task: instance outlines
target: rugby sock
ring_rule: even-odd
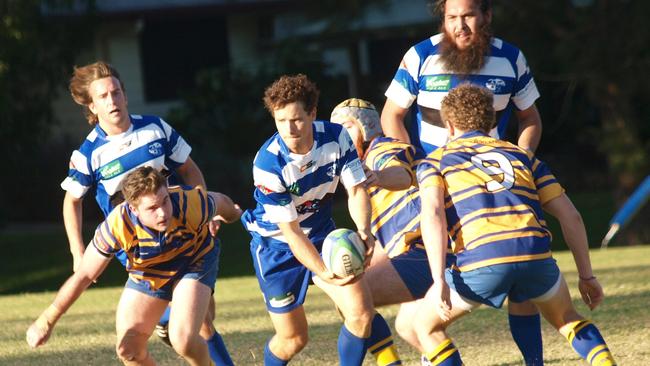
[[[576,352],[592,366],[615,366],[616,363],[607,345],[597,327],[588,320],[585,319],[573,322],[562,327],[570,329],[567,338],[569,342]]]
[[[158,324],[166,326],[169,322],[171,307],[169,306],[167,306],[165,310],[165,311],[161,317],[158,322]]]
[[[543,365],[543,351],[541,329],[540,318],[540,314],[530,315],[515,315],[509,314],[509,319],[510,331],[514,340],[521,352],[524,358],[526,366],[538,366]]]
[[[266,345],[264,349],[264,366],[284,366],[288,364],[289,363],[288,359],[287,361],[281,359],[274,355],[270,349],[269,344],[270,340]]]
[[[384,366],[403,365],[394,344],[390,328],[384,318],[379,313],[375,313],[372,323],[371,333],[366,342],[367,349],[375,358],[378,366]]]
[[[215,332],[210,339],[206,341],[208,348],[210,359],[215,362],[216,365],[221,366],[235,366],[231,358],[224,342],[222,338],[219,333],[215,331]]]
[[[463,364],[458,350],[450,339],[446,339],[439,345],[433,351],[425,353],[425,357],[432,365],[439,366],[462,366]]]
[[[340,364],[342,366],[358,366],[362,364],[366,351],[366,342],[368,338],[360,338],[354,335],[343,325],[340,331],[338,341],[338,348]]]

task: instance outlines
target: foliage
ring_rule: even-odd
[[[93,33],[89,17],[77,17],[65,20],[44,14],[45,5],[53,10],[70,8],[74,1],[7,0],[0,2],[0,83],[0,153],[3,158],[3,176],[12,178],[2,180],[2,192],[13,192],[9,197],[0,198],[0,211],[12,207],[12,217],[29,217],[29,212],[19,212],[26,203],[34,203],[42,191],[29,188],[44,178],[52,178],[48,174],[52,168],[50,158],[56,157],[56,147],[49,144],[48,139],[51,126],[55,121],[50,104],[69,76],[75,58],[83,48],[91,44]]]
[[[114,349],[114,313],[121,289],[120,287],[89,289],[59,322],[47,345],[32,351],[25,345],[24,334],[29,324],[53,299],[54,293],[8,295],[0,297],[0,323],[4,324],[0,332],[0,363],[4,365],[117,365]],[[650,299],[650,283],[645,280],[650,274],[650,245],[631,248],[615,248],[592,252],[593,269],[604,287],[606,300],[591,313],[578,297],[577,276],[570,252],[555,252],[554,255],[567,280],[577,310],[598,325],[618,362],[623,365],[647,365],[650,361],[650,340],[647,336],[650,320],[646,307]],[[272,334],[272,328],[255,277],[218,279],[215,292],[216,308],[215,325],[222,335],[237,365],[262,365],[264,344]],[[458,321],[449,331],[462,354],[467,365],[521,365],[520,354],[509,333],[506,312],[483,307]],[[310,340],[306,348],[291,362],[295,365],[325,365],[335,363],[336,341],[341,321],[330,301],[322,291],[313,287],[309,292],[305,305],[309,323]],[[543,321],[542,326],[546,363],[556,365],[577,365],[581,362],[563,337]],[[154,336],[149,340],[149,350],[160,365],[177,365],[181,362],[173,351]],[[420,355],[399,338],[392,327],[397,346],[405,364],[418,364]],[[397,306],[379,308],[389,324],[393,324]],[[376,365],[371,356],[367,356],[363,365]]]

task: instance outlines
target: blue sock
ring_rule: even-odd
[[[169,322],[171,307],[169,306],[167,306],[164,313],[163,314],[159,320],[158,324],[165,325],[167,325]]]
[[[390,328],[384,318],[378,313],[376,313],[373,319],[370,337],[366,341],[367,351],[371,353],[376,359],[378,366],[393,366],[402,364],[393,341],[393,339]]]
[[[338,347],[340,366],[358,366],[362,364],[366,351],[366,344],[367,338],[360,338],[354,335],[343,325],[340,331],[338,341]]]
[[[208,348],[209,354],[212,361],[214,361],[217,366],[235,366],[231,358],[224,342],[222,338],[219,333],[215,331],[215,332],[210,339],[206,341]]]
[[[540,319],[540,314],[530,315],[515,315],[509,314],[510,331],[512,336],[523,356],[527,366],[539,366],[543,365],[543,350]]]
[[[576,352],[591,365],[610,366],[617,365],[605,341],[596,326],[584,318],[583,320],[574,322],[567,325],[571,330],[567,337],[568,340]]]
[[[281,359],[274,355],[270,349],[269,344],[270,341],[266,343],[264,350],[264,366],[284,366],[288,364],[289,363],[288,359],[287,361]]]

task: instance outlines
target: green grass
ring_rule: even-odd
[[[30,350],[24,340],[25,331],[31,322],[54,298],[52,292],[0,296],[0,365],[114,365],[118,363],[113,351],[114,335],[114,312],[121,287],[106,287],[89,289],[61,320],[48,344],[36,350]],[[592,313],[577,299],[576,276],[570,253],[556,251],[555,256],[567,279],[578,310],[598,325],[621,365],[650,365],[650,316],[647,309],[650,299],[650,245],[626,248],[611,248],[605,251],[592,251],[592,258],[596,274],[603,285],[607,296],[603,304]],[[254,276],[218,279],[216,291],[217,317],[215,323],[224,338],[237,365],[262,365],[263,349],[266,340],[273,332]],[[450,328],[450,333],[463,354],[466,365],[520,365],[519,353],[509,335],[506,312],[480,308]],[[292,365],[330,365],[336,363],[336,341],[340,322],[328,298],[318,288],[311,288],[306,304],[310,329],[310,344],[293,360]],[[544,346],[547,365],[571,365],[582,364],[564,339],[544,322],[543,327]],[[184,365],[172,350],[156,339],[152,339],[149,346],[152,354],[161,365]],[[418,365],[418,355],[398,338],[397,343],[405,364]],[[380,310],[392,324],[397,309],[394,305]],[[364,365],[373,365],[372,359],[367,358]]]

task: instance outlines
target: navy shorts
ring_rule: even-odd
[[[560,272],[555,260],[551,258],[546,259],[511,263],[492,265],[464,272],[448,268],[445,274],[446,280],[450,288],[454,289],[460,296],[468,300],[498,308],[502,306],[507,296],[513,302],[522,302],[542,296],[555,287],[560,277]]]
[[[275,313],[286,313],[300,306],[304,303],[308,287],[314,274],[299,261],[288,247],[271,247],[253,240],[250,246],[251,253],[258,282],[266,303],[267,311]],[[323,241],[314,243],[320,254]]]
[[[130,277],[127,281],[125,287],[136,290],[149,296],[169,301],[172,301],[173,290],[175,285],[182,279],[189,279],[196,280],[204,284],[213,290],[215,285],[218,272],[220,248],[220,242],[215,239],[215,247],[203,257],[191,265],[184,271],[178,274],[159,289],[151,288],[150,283],[146,281],[135,280]]]
[[[408,251],[394,257],[390,258],[391,263],[408,289],[414,299],[418,299],[423,298],[433,283],[430,267],[425,249],[413,245]],[[450,267],[455,262],[456,256],[448,252],[446,259],[446,267]]]

